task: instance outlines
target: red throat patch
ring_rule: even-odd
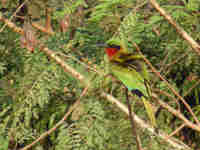
[[[106,54],[108,55],[109,59],[111,58],[117,53],[118,49],[114,48],[106,48]]]

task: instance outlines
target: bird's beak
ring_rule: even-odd
[[[107,44],[103,43],[95,44],[98,46],[96,47],[104,48],[108,47]]]

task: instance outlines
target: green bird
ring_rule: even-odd
[[[105,49],[109,62],[109,66],[112,74],[126,86],[129,91],[141,98],[144,104],[145,108],[153,126],[156,127],[156,121],[152,106],[148,100],[146,100],[151,98],[151,92],[149,84],[149,74],[142,55],[134,53],[130,53],[122,43],[123,42],[113,40],[108,43],[108,45]]]

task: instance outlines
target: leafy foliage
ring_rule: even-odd
[[[71,76],[64,72],[62,68],[37,49],[32,55],[27,50],[20,47],[19,35],[18,35],[6,27],[1,33],[0,40],[0,131],[0,143],[4,143],[4,150],[9,149],[20,148],[32,142],[43,133],[55,125],[63,116],[68,111],[70,107],[79,97],[83,88],[88,81],[92,82],[90,89],[86,97],[81,99],[81,103],[60,128],[36,145],[33,149],[53,149],[57,150],[68,149],[109,149],[113,150],[118,149],[136,149],[128,119],[119,109],[103,100],[99,93],[103,90],[110,92],[125,103],[123,87],[117,83],[110,84],[111,79],[103,76],[109,72],[104,59],[104,50],[97,46],[114,37],[120,38],[126,45],[130,51],[134,51],[133,42],[137,43],[145,55],[160,72],[187,101],[197,116],[200,112],[199,101],[199,84],[192,88],[199,79],[200,71],[200,59],[192,50],[188,43],[179,36],[172,26],[149,5],[146,1],[126,0],[92,0],[62,1],[40,0],[44,5],[40,10],[40,20],[44,19],[44,9],[47,5],[53,9],[53,27],[56,32],[53,36],[47,36],[38,32],[38,39],[79,72],[85,76],[87,81],[83,84],[81,84]],[[198,0],[181,1],[159,0],[161,5],[173,18],[182,27],[198,42],[200,38],[199,17],[199,4]],[[175,118],[167,111],[161,111],[157,119],[160,128],[167,132],[171,132],[179,126],[182,122]],[[154,149],[168,149],[170,146],[155,138],[152,139],[148,132],[138,129],[142,140],[143,147]],[[190,130],[183,130],[179,136],[192,135],[191,138],[184,136],[184,142],[197,149],[199,144],[200,138],[198,133]],[[70,15],[70,27],[65,34],[58,32],[59,20],[67,14]],[[152,74],[151,77],[153,89],[159,89],[168,93],[174,97],[165,84]],[[6,6],[0,5],[0,10],[4,7],[8,9],[4,14],[5,17],[9,18],[18,5],[18,1],[8,0]],[[145,119],[146,117],[142,101],[137,100],[132,102],[136,114]],[[172,107],[177,108],[177,104],[165,95],[161,95],[162,100],[169,103]],[[191,121],[191,117],[187,112],[184,106],[180,102],[181,108],[181,112]],[[36,3],[28,3],[28,6],[40,7]],[[77,12],[81,6],[82,13],[83,17]],[[0,22],[0,31],[4,23]],[[18,24],[16,17],[13,22]],[[69,37],[73,34],[73,39]],[[190,93],[186,94],[191,89]]]

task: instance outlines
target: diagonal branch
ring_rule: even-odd
[[[178,111],[172,108],[172,107],[165,103],[156,96],[158,95],[153,94],[153,98],[157,100],[156,102],[164,108],[166,109],[170,112],[175,116],[184,121],[185,124],[189,127],[199,132],[200,132],[200,128],[199,126],[195,124],[190,121]]]
[[[184,39],[189,43],[196,53],[200,56],[200,46],[189,34],[174,21],[170,15],[166,13],[164,9],[162,9],[156,1],[157,0],[149,0],[151,4],[155,7],[160,14],[165,17],[165,18],[177,31],[181,36]]]
[[[198,128],[200,128],[200,123],[197,117],[192,110],[190,106],[178,92],[176,92],[176,90],[172,87],[174,86],[171,86],[168,82],[153,66],[149,61],[149,60],[144,57],[143,58],[145,62],[158,77],[163,81],[164,81],[164,82],[167,86],[173,93],[175,95],[178,97],[178,100],[182,100],[181,101],[185,106],[193,117],[197,124],[198,124]],[[140,50],[140,49],[136,43],[133,43],[136,48],[137,51],[142,55],[143,55],[141,51]]]
[[[190,150],[192,149],[185,144],[175,138],[171,137],[168,139],[165,138],[170,136],[168,135],[163,132],[159,130],[159,133],[156,133],[154,129],[151,126],[141,119],[135,114],[134,115],[134,119],[136,123],[137,123],[140,128],[148,130],[148,131],[154,135],[155,135],[164,140],[171,145],[176,148],[178,149],[176,150]],[[106,98],[106,100],[107,100],[111,103],[116,105],[119,109],[128,115],[129,113],[128,108],[118,100],[111,95],[108,94],[104,92],[103,93],[102,91],[101,96]],[[173,111],[174,109],[169,106]],[[167,103],[166,105],[168,106]],[[134,113],[133,111],[132,113]]]
[[[12,15],[8,21],[11,22],[14,16],[16,16],[17,12],[21,10],[20,9],[29,1],[27,0],[25,0],[16,10],[13,15]],[[6,24],[0,29],[0,34],[2,32],[7,25],[5,21],[4,23]],[[0,11],[0,21],[2,16],[1,12]]]
[[[7,26],[13,30],[13,31],[22,35],[24,34],[24,32],[22,28],[18,27],[13,23],[9,20],[3,17],[1,11],[0,13],[0,21],[4,22],[6,26]]]
[[[167,137],[165,138],[167,139],[171,137],[176,134],[185,127],[185,124],[184,123],[175,130]]]
[[[69,73],[75,78],[80,81],[80,82],[85,83],[85,77],[78,72],[73,68],[70,66],[57,56],[56,57],[56,53],[50,50],[46,47],[44,45],[40,45],[39,47],[41,51],[43,51],[46,55],[50,56],[53,60],[55,60],[57,64],[61,65],[65,72]],[[134,117],[134,119],[140,128],[146,129],[151,133],[155,135],[164,140],[168,135],[160,131],[160,132],[158,135],[151,126],[146,123],[135,114]],[[120,101],[116,99],[112,96],[104,92],[102,92],[101,95],[103,97],[107,100],[113,104],[117,104],[116,105],[120,110],[124,112],[128,115],[128,111],[127,107],[123,105]],[[173,138],[170,138],[165,141],[174,147],[180,150],[182,149],[186,150],[190,150],[192,149],[177,139]],[[9,27],[14,31],[20,34],[23,34],[23,30],[8,20],[4,19],[1,15],[1,12],[0,14],[0,21],[3,21]],[[188,120],[187,119],[186,126],[189,121],[191,125],[195,126],[196,127],[192,129],[197,129],[197,131],[200,131],[200,127],[197,126]],[[174,109],[166,104],[172,111],[173,109],[172,113],[180,119],[183,120],[175,113],[173,113]],[[164,102],[161,103],[165,104]],[[18,31],[20,32],[17,32]]]
[[[64,122],[68,117],[77,107],[80,103],[80,99],[84,96],[85,96],[86,92],[88,91],[88,87],[86,87],[81,94],[78,100],[71,106],[69,110],[59,122],[46,132],[40,135],[40,137],[38,138],[30,144],[21,149],[22,150],[27,150],[43,139],[49,135],[53,132],[64,123]]]

